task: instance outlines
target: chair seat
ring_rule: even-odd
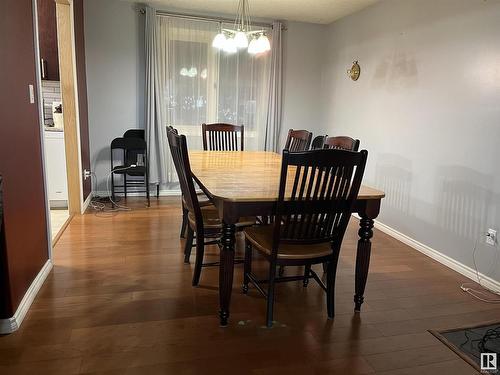
[[[313,244],[293,244],[281,243],[278,252],[278,259],[298,260],[301,259],[311,259],[324,257],[332,254],[332,250],[329,242]],[[274,225],[263,225],[244,229],[245,237],[253,246],[256,249],[267,255],[271,255]]]
[[[201,207],[202,217],[203,215],[204,228],[210,230],[218,230],[218,231],[222,229],[222,222],[219,218],[217,208],[213,205],[209,205],[207,206]],[[256,221],[254,217],[246,217],[241,219],[236,225],[237,228],[245,227],[255,225]],[[196,222],[194,213],[190,212],[188,214],[188,219],[191,226],[194,230],[196,227]]]
[[[119,166],[115,166],[112,171],[116,174],[125,174],[132,176],[144,176],[146,171],[146,170],[145,166],[138,166],[129,168],[125,170],[124,168],[127,168],[127,166],[123,165]]]
[[[200,193],[197,193],[198,200],[200,207],[208,206],[213,205],[213,204],[207,196],[202,192],[198,192]],[[186,203],[185,198],[186,197],[182,196],[182,201],[183,207],[187,207]]]

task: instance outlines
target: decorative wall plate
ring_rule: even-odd
[[[347,71],[348,74],[353,81],[357,81],[359,79],[360,73],[360,66],[358,63],[358,61],[354,61],[352,66],[350,70]]]

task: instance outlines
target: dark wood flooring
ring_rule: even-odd
[[[500,306],[476,301],[458,288],[465,278],[379,231],[375,232],[370,272],[362,313],[353,313],[354,268],[357,222],[353,218],[344,242],[337,278],[336,307],[337,314],[333,322],[326,319],[325,295],[313,281],[304,289],[301,282],[278,284],[275,317],[279,323],[271,329],[264,328],[265,301],[253,288],[247,297],[241,293],[242,265],[236,266],[230,325],[226,329],[218,326],[218,268],[204,268],[200,287],[191,287],[192,265],[183,265],[183,241],[179,239],[180,207],[178,198],[162,198],[147,209],[142,200],[128,201],[135,210],[107,216],[90,213],[74,218],[54,249],[54,269],[44,284],[19,332],[0,338],[0,374],[345,374],[474,374],[473,369],[431,335],[426,330],[449,328],[500,318]],[[212,245],[207,252],[209,258],[217,259],[218,249]],[[255,268],[264,275],[265,263],[256,261]],[[288,266],[287,275],[301,271]],[[238,254],[242,250],[240,237]]]

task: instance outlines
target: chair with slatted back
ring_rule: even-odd
[[[336,136],[334,137],[326,137],[324,144],[324,148],[337,149],[341,149],[353,151],[358,151],[360,143],[360,141],[347,136]]]
[[[182,220],[180,234],[180,238],[186,238],[186,245],[185,254],[186,254],[184,262],[189,263],[190,254],[194,238],[192,237],[194,236],[193,232],[188,230],[188,215],[189,211],[187,208],[186,201],[183,194],[181,199],[182,207]],[[199,206],[202,207],[214,205],[211,201],[203,192],[197,193]],[[170,131],[175,132],[173,133],[178,134],[178,130],[171,126],[167,126],[167,132]]]
[[[208,151],[244,151],[244,127],[242,124],[241,126],[223,123],[218,123],[208,124],[202,123],[203,150]]]
[[[310,151],[295,153],[284,150],[283,155],[278,200],[276,206],[274,223],[266,226],[259,226],[245,229],[245,262],[243,292],[247,294],[250,281],[267,299],[267,316],[266,323],[268,327],[272,327],[275,283],[287,281],[303,281],[310,278],[314,278],[326,292],[328,318],[334,318],[334,292],[336,271],[341,245],[360,187],[368,154],[366,150],[360,152],[332,149],[321,149]],[[269,279],[259,281],[252,273],[252,253],[255,248],[269,263]],[[276,277],[276,267],[281,265],[286,266],[305,266],[307,271],[304,275]],[[312,269],[311,265],[323,263],[327,262],[326,286]],[[267,294],[261,286],[264,282],[268,284]]]
[[[167,129],[167,136],[175,168],[177,172],[181,189],[184,199],[184,203],[188,211],[188,237],[192,243],[186,244],[185,251],[185,258],[189,259],[192,246],[193,234],[196,233],[196,257],[192,283],[193,286],[198,285],[200,279],[202,267],[216,265],[219,263],[203,263],[205,245],[218,243],[221,236],[222,228],[222,223],[219,218],[217,209],[213,205],[201,206],[196,191],[191,171],[186,140],[185,135],[179,135],[176,130],[171,127]],[[242,218],[236,226],[238,230],[255,224],[255,218]],[[205,243],[205,239],[210,240]]]
[[[308,150],[310,146],[312,138],[312,133],[306,130],[296,130],[290,129],[287,138],[284,149],[286,149],[292,152],[296,152]]]
[[[324,144],[325,140],[328,136],[326,135],[319,135],[321,136],[316,136],[313,140],[311,144],[311,150],[320,149],[324,148]]]

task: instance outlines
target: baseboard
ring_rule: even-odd
[[[420,252],[475,282],[477,282],[477,275],[475,270],[432,248],[402,233],[379,221],[375,221],[374,227],[381,231]],[[489,289],[500,293],[500,282],[480,273],[479,274],[482,285]]]
[[[84,214],[91,202],[93,197],[93,193],[91,191],[88,196],[84,202],[82,206],[81,213],[82,214]]]
[[[59,230],[52,240],[52,248],[54,248],[58,242],[64,232],[72,220],[74,216],[74,214],[71,214],[60,229]]]
[[[26,292],[13,317],[6,319],[0,319],[0,334],[8,334],[18,330],[22,323],[29,309],[37,294],[51,270],[53,266],[51,260],[47,260],[47,261],[38,274]]]
[[[162,196],[181,196],[181,191],[179,190],[160,190],[159,195]],[[93,193],[96,196],[103,197],[107,197],[109,192],[105,191],[98,191]],[[131,192],[127,193],[127,195],[132,197],[139,196],[145,197],[145,193],[138,193]],[[156,190],[152,190],[150,193],[151,198],[157,197],[156,196]],[[120,197],[124,194],[120,193],[115,194]]]

